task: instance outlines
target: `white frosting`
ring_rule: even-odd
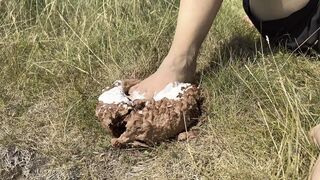
[[[169,83],[164,89],[159,92],[153,97],[155,101],[158,101],[164,98],[167,98],[173,100],[177,100],[179,99],[178,95],[184,92],[191,84],[187,83],[172,82],[174,83]]]
[[[118,104],[120,103],[131,104],[130,100],[128,98],[123,91],[122,86],[117,86],[113,88],[107,91],[106,90],[103,94],[102,93],[98,99],[100,101],[107,104]]]
[[[132,101],[139,99],[145,99],[145,98],[142,93],[141,95],[139,92],[135,91],[130,95],[132,96],[127,96],[124,92],[122,86],[122,82],[117,80],[114,84],[115,87],[107,91],[103,92],[98,99],[100,101],[106,104],[132,104]],[[177,97],[181,94],[190,87],[191,87],[191,84],[187,83],[183,83],[176,82],[172,83],[169,83],[166,87],[156,94],[155,94],[153,98],[156,102],[164,98],[167,98],[173,100],[177,100],[181,98]]]
[[[139,92],[135,91],[134,90],[130,96],[130,98],[133,102],[133,100],[141,99],[145,99],[144,94],[140,94]]]

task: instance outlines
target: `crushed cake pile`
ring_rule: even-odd
[[[99,97],[99,102],[96,109],[96,114],[101,124],[113,138],[111,141],[114,147],[123,147],[130,146],[134,147],[141,146],[151,146],[165,140],[176,137],[181,133],[185,133],[188,128],[193,125],[196,124],[201,114],[201,107],[202,101],[200,95],[200,91],[197,86],[186,83],[179,83],[177,82],[168,84],[164,89],[155,95],[152,99],[146,99],[137,92],[133,92],[130,97],[128,92],[131,87],[140,82],[137,80],[125,80],[123,81],[116,81],[111,87],[106,89]]]

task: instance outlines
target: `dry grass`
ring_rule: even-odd
[[[99,126],[94,116],[94,110],[100,90],[115,80],[130,76],[142,78],[154,71],[168,51],[173,33],[176,19],[178,2],[172,1],[126,0],[70,0],[66,1],[48,0],[34,0],[18,1],[0,0],[0,169],[0,178],[5,179],[15,178],[30,179],[139,179],[307,179],[318,152],[310,143],[307,137],[308,130],[320,121],[320,63],[316,57],[298,56],[281,49],[270,49],[265,45],[261,46],[258,34],[243,22],[240,2],[235,0],[227,1],[205,43],[198,61],[206,103],[207,113],[205,123],[198,127],[201,131],[199,138],[189,142],[167,142],[149,149],[113,149],[110,145],[110,139]]]

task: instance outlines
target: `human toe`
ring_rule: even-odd
[[[130,88],[128,93],[130,94],[128,95],[132,95],[133,92],[137,91],[138,87],[139,89],[139,84],[135,85]]]

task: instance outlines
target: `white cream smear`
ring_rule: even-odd
[[[130,94],[130,99],[133,101],[139,99],[145,99],[144,94],[142,94],[136,91],[133,91],[131,95]]]
[[[120,103],[131,104],[130,100],[128,98],[123,91],[122,86],[117,86],[113,88],[107,91],[106,90],[103,94],[102,93],[98,99],[100,101],[106,104],[118,104]]]
[[[172,82],[174,83],[169,83],[165,88],[156,94],[153,98],[156,101],[158,101],[164,98],[167,98],[172,100],[176,100],[181,99],[178,96],[183,93],[184,93],[185,89],[186,91],[188,87],[191,87],[191,84],[187,83],[186,83]]]
[[[133,92],[131,96],[127,96],[124,92],[122,87],[122,83],[121,81],[117,81],[114,83],[115,87],[101,94],[98,100],[106,104],[132,104],[132,101],[139,99],[146,99],[143,95],[136,91]],[[172,82],[174,83],[169,83],[166,87],[159,92],[154,95],[153,100],[158,101],[164,98],[167,98],[173,100],[177,100],[181,98],[177,97],[181,94],[190,87],[191,87],[191,83],[186,83]]]

